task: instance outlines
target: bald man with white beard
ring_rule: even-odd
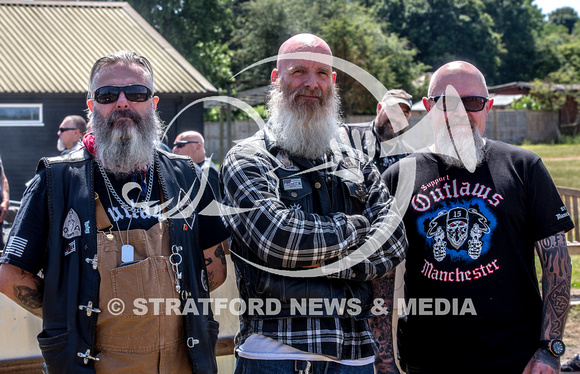
[[[561,341],[569,303],[571,266],[564,233],[574,226],[548,172],[538,156],[523,149],[484,137],[486,120],[493,103],[489,97],[484,76],[474,65],[463,61],[454,61],[439,68],[431,78],[427,97],[422,98],[434,133],[434,144],[407,157],[387,170],[382,177],[393,194],[400,188],[412,192],[410,203],[403,216],[409,242],[405,278],[405,314],[399,319],[398,340],[401,368],[411,374],[450,373],[558,373],[565,344]],[[534,248],[542,266],[542,299],[538,285],[534,263]],[[406,165],[415,165],[416,175],[407,175],[402,172]]]
[[[280,308],[259,313],[247,311],[241,317],[240,330],[236,338],[237,363],[235,373],[373,373],[373,362],[378,345],[367,320],[373,303],[371,280],[383,277],[404,258],[406,243],[403,227],[388,192],[380,182],[379,173],[370,159],[333,140],[340,120],[330,46],[320,38],[310,34],[298,34],[283,43],[279,51],[277,65],[271,74],[272,86],[268,106],[270,117],[266,127],[232,148],[225,157],[221,171],[225,205],[237,211],[224,217],[232,233],[232,249],[240,296],[247,304],[264,305],[272,303]],[[296,308],[297,305],[329,305],[343,302],[343,308]],[[372,247],[367,257],[348,257],[358,250]],[[327,269],[341,259],[346,263],[331,274]],[[313,270],[313,275],[305,279],[301,271]]]

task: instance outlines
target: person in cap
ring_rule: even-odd
[[[410,147],[402,142],[396,142],[390,145],[383,143],[395,138],[405,132],[408,128],[408,122],[411,116],[412,100],[412,96],[402,89],[394,89],[388,91],[377,105],[376,116],[372,122],[345,124],[341,125],[338,133],[341,140],[355,148],[360,148],[361,151],[373,159],[381,174],[390,166],[413,151]]]
[[[342,124],[338,132],[338,138],[343,142],[361,151],[371,158],[381,174],[390,166],[414,150],[401,139],[394,139],[408,129],[408,122],[411,116],[412,96],[402,89],[388,90],[377,105],[376,116],[373,121],[364,123]],[[395,291],[396,269],[386,277],[373,281],[374,295],[384,301],[383,307],[390,312],[384,315],[378,314],[371,317],[371,326],[379,342],[379,351],[375,359],[375,369],[378,374],[399,372],[396,366],[393,327],[397,321],[392,319],[398,306],[392,301],[403,297],[401,287]],[[392,144],[385,143],[390,140]],[[404,270],[404,266],[398,268]]]

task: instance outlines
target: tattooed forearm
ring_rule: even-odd
[[[215,257],[220,259],[223,266],[224,265],[226,264],[225,252],[222,246],[222,244],[221,244],[217,246],[214,253]]]
[[[379,352],[375,358],[375,370],[377,374],[390,373],[399,373],[395,361],[394,354],[392,326],[393,298],[395,278],[395,271],[393,270],[386,278],[373,281],[373,290],[376,298],[380,298],[384,300],[383,308],[389,312],[386,314],[373,316],[371,320],[371,327],[379,343]]]
[[[208,281],[209,289],[212,290],[216,288],[217,288],[215,281],[214,272],[212,271],[208,271],[207,276],[208,277]]]
[[[210,293],[226,281],[227,273],[227,267],[224,248],[227,248],[227,240],[221,243],[204,250],[205,265],[208,276],[208,284]]]
[[[544,314],[543,325],[543,339],[561,338],[563,334],[566,319],[570,301],[571,271],[571,262],[567,247],[564,233],[559,233],[555,235],[536,242],[536,248],[542,267],[542,288],[544,304],[543,310]]]
[[[22,271],[22,280],[28,280],[27,284],[19,284],[14,286],[14,296],[19,305],[38,317],[42,318],[42,310],[44,286],[44,282],[38,278]]]

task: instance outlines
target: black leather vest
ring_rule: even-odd
[[[93,360],[87,356],[95,357],[98,353],[95,349],[97,314],[86,307],[107,308],[107,301],[99,302],[99,274],[90,261],[97,253],[94,189],[94,175],[96,163],[93,158],[85,149],[62,157],[42,158],[37,170],[46,169],[50,225],[44,272],[45,283],[43,311],[43,330],[38,336],[39,345],[50,373],[95,373]],[[197,225],[187,231],[180,229],[185,223],[183,219],[170,218],[169,221],[171,244],[182,247],[182,305],[191,298],[200,312],[204,306],[195,300],[209,297],[209,292],[205,291],[201,283],[201,274],[206,270],[203,252],[199,245]],[[209,315],[187,314],[185,321],[188,351],[193,373],[217,373],[215,350],[219,325],[210,311]],[[159,151],[155,167],[166,202],[173,199],[167,209],[171,210],[178,202],[180,190],[186,192],[194,185],[191,197],[192,201],[199,189],[199,178],[190,159]],[[64,256],[64,248],[69,247],[70,241],[63,238],[61,230],[65,217],[72,208],[77,213],[81,224],[81,235],[75,245],[76,250]]]

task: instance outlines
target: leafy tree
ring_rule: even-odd
[[[543,19],[541,12],[536,6],[531,4],[533,0],[483,0],[486,6],[486,11],[494,20],[493,30],[501,36],[503,51],[498,56],[502,63],[495,81],[499,83],[514,81],[528,81],[538,76],[534,67],[535,61],[538,56],[537,36],[542,27]]]
[[[374,12],[385,21],[384,27],[410,41],[418,50],[417,58],[424,63],[436,68],[451,60],[466,60],[479,67],[486,76],[489,82],[497,81],[503,50],[501,35],[494,31],[494,21],[486,11],[484,2],[479,0],[377,0],[372,2],[368,1]]]
[[[565,26],[568,30],[570,34],[573,32],[575,24],[580,20],[580,18],[576,12],[572,7],[563,7],[557,9],[553,11],[548,15],[548,19],[550,23],[561,25]]]
[[[230,38],[233,27],[233,5],[235,0],[128,0],[131,6],[157,30],[165,39],[212,83],[218,87],[223,87],[231,75],[230,69],[232,52],[228,48],[227,42]]]
[[[329,44],[335,56],[353,63],[367,71],[382,82],[388,88],[402,88],[413,92],[412,81],[424,72],[425,66],[415,61],[416,50],[412,49],[406,41],[393,34],[384,33],[380,26],[380,22],[369,14],[368,9],[356,3],[346,0],[331,1],[327,0],[308,2],[301,0],[253,0],[242,3],[240,15],[237,19],[237,25],[233,45],[237,49],[234,58],[234,71],[239,71],[249,65],[262,59],[276,55],[281,44],[292,35],[305,32],[313,33],[321,37]],[[345,114],[360,113],[375,113],[376,101],[368,91],[346,74],[339,72],[337,82],[339,86]],[[248,80],[265,83],[276,63],[251,69],[237,77],[241,80]]]

